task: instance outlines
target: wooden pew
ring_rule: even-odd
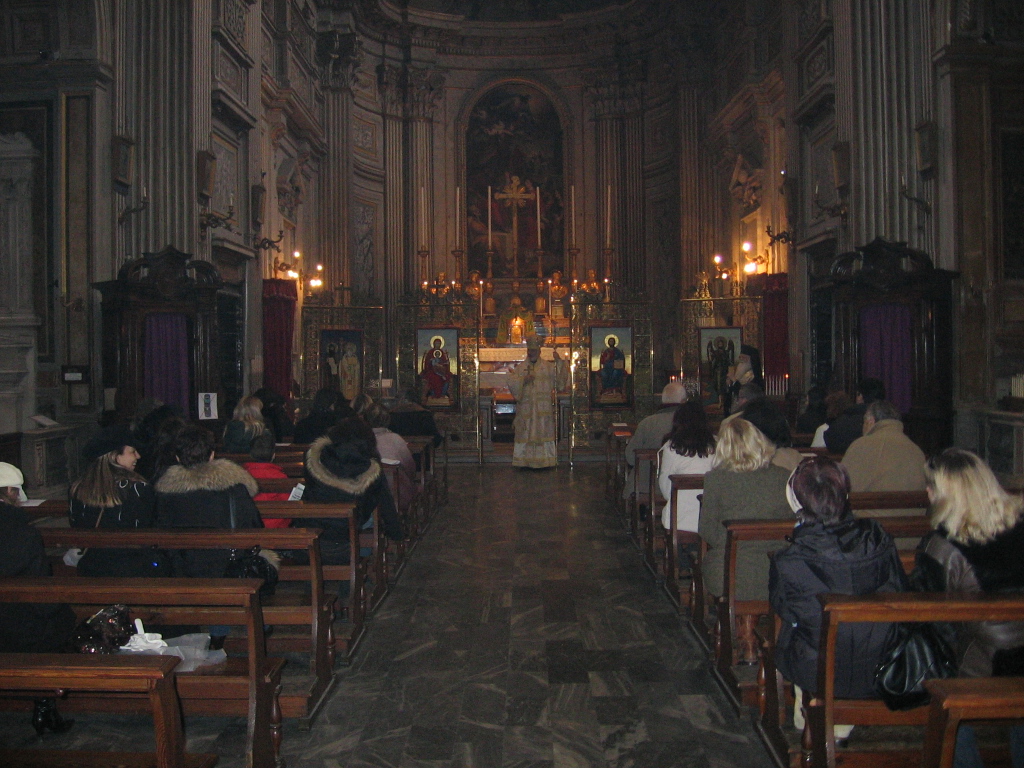
[[[680,531],[676,528],[679,515],[677,491],[684,490],[703,490],[704,475],[671,475],[671,498],[669,502],[671,531],[661,527],[665,541],[664,548],[664,586],[669,597],[681,610],[685,603],[699,636],[706,638],[707,634],[705,619],[706,611],[703,582],[700,569],[700,562],[703,552],[701,539],[696,532]],[[690,586],[685,601],[683,597],[680,582],[681,575],[678,563],[678,551],[681,546],[696,545],[696,551],[689,570]],[[652,524],[661,525],[661,518],[654,518]]]
[[[149,753],[132,752],[64,751],[46,749],[14,750],[0,749],[0,763],[7,768],[23,768],[49,766],[123,766],[127,768],[211,768],[219,759],[215,754],[186,754],[179,702],[175,687],[174,669],[180,661],[177,657],[160,656],[79,655],[57,654],[0,654],[0,695],[18,693],[42,697],[53,696],[57,690],[119,696],[134,696],[147,702],[152,715],[156,750]]]
[[[335,685],[334,667],[335,655],[333,631],[333,595],[329,599],[325,594],[319,543],[320,529],[311,528],[214,530],[179,529],[95,529],[39,528],[47,548],[157,548],[165,550],[188,549],[247,549],[257,545],[265,549],[279,551],[306,550],[309,565],[284,564],[279,572],[281,585],[274,595],[261,599],[264,623],[278,628],[299,627],[299,633],[276,630],[268,640],[267,649],[271,652],[296,651],[309,654],[309,677],[295,679],[287,675],[279,700],[283,717],[298,718],[302,729],[308,729]],[[61,563],[54,572],[71,576],[77,575],[74,568],[68,568]],[[308,585],[308,590],[289,590],[283,587],[289,583]]]
[[[658,457],[658,449],[637,449],[634,453],[633,477],[634,481],[633,490],[626,502],[626,523],[630,534],[640,545],[645,555],[645,564],[654,573],[656,568],[653,556],[653,544],[648,548],[647,543],[648,537],[653,541],[653,534],[650,530],[650,524],[653,496],[657,487],[656,477]],[[648,482],[643,488],[636,481],[643,470],[647,470]],[[641,506],[647,510],[647,515],[642,518],[640,514]],[[622,501],[617,500],[615,505],[620,506]],[[655,475],[653,483],[651,481],[651,475]]]
[[[925,685],[931,697],[924,745],[920,768],[952,768],[958,727],[962,721],[1018,719],[1024,719],[1024,678],[1014,677],[996,678],[964,678],[926,681]]]
[[[606,489],[609,499],[616,505],[620,504],[623,490],[627,466],[625,460],[625,449],[635,430],[635,424],[617,427],[611,427],[607,433],[606,454]]]
[[[247,718],[246,765],[255,768],[277,768],[281,734],[278,697],[284,660],[267,658],[265,651],[264,619],[259,598],[259,579],[154,579],[53,577],[49,578],[0,578],[0,592],[5,603],[69,603],[80,616],[87,616],[104,607],[121,602],[130,606],[134,616],[147,624],[182,625],[227,625],[246,629],[246,656],[230,656],[224,663],[175,676],[176,688],[185,715],[241,716]],[[62,705],[64,709],[123,713],[145,711],[149,704],[137,698],[115,696],[87,691],[74,691]]]
[[[418,492],[422,499],[421,511],[417,533],[419,535],[428,527],[439,505],[439,500],[441,496],[440,483],[440,477],[437,471],[436,451],[433,436],[412,436],[404,438],[417,465],[416,477],[418,488]]]
[[[1007,595],[968,593],[890,593],[863,596],[819,595],[823,608],[821,635],[819,648],[818,695],[809,701],[806,711],[805,742],[805,764],[813,768],[835,768],[837,763],[833,726],[837,723],[857,725],[926,725],[930,712],[928,705],[904,711],[890,711],[881,700],[836,699],[834,693],[837,632],[841,624],[853,622],[937,622],[1024,621],[1024,595]],[[851,764],[866,755],[847,749],[843,754],[843,762]],[[894,757],[917,763],[917,752],[906,754],[895,753]],[[881,756],[875,751],[866,756],[876,764]]]
[[[736,676],[734,667],[737,663],[734,641],[738,617],[769,615],[768,600],[736,600],[736,577],[739,547],[744,542],[776,542],[779,548],[785,545],[785,538],[793,532],[795,519],[785,520],[753,520],[723,521],[727,531],[725,548],[726,566],[724,570],[724,594],[717,598],[717,617],[713,644],[715,673],[737,711],[743,708],[743,687],[753,696],[754,685],[741,686]],[[918,540],[932,530],[929,519],[923,516],[916,516],[875,518],[893,538],[908,537]],[[913,567],[913,552],[900,554],[905,566]],[[905,506],[906,495],[887,501]]]

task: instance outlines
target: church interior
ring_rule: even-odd
[[[258,390],[276,393],[296,419],[309,413],[318,391],[429,410],[440,431],[448,508],[437,515],[444,536],[414,552],[404,578],[432,589],[422,603],[397,591],[379,613],[349,685],[360,703],[405,726],[403,749],[388,753],[394,733],[342,700],[306,734],[286,722],[283,751],[290,765],[770,765],[757,734],[719,699],[712,675],[686,659],[702,650],[651,588],[629,586],[628,540],[594,545],[615,564],[594,572],[579,552],[550,563],[532,545],[607,538],[614,516],[573,535],[574,509],[620,503],[592,490],[611,474],[621,431],[660,410],[663,387],[677,381],[715,422],[727,415],[738,362],[794,426],[813,392],[855,395],[863,379],[880,379],[913,442],[928,456],[954,445],[978,454],[1007,488],[1024,487],[1024,4],[1016,0],[17,0],[0,2],[0,460],[21,468],[28,497],[62,499],[84,469],[82,450],[100,427],[134,421],[157,402],[221,435],[242,399]],[[509,380],[532,344],[569,371],[552,396],[558,469],[536,481],[560,511],[548,521],[510,465],[518,403]],[[384,693],[405,655],[423,648],[442,665],[416,681],[421,688],[447,685],[463,663],[477,670],[480,721],[466,725],[473,698],[461,699],[461,721],[421,689],[417,721]],[[512,623],[471,625],[480,647],[445,633],[402,640],[397,632],[433,606],[439,622],[461,628],[442,586],[467,577],[444,557],[455,550],[494,602],[483,609]],[[523,644],[501,715],[490,720],[487,638],[506,646],[533,609],[539,633]],[[196,738],[225,765],[244,765],[245,728],[226,717]],[[672,663],[630,661],[601,642],[672,644]],[[609,601],[596,628],[582,616],[612,592],[634,603],[636,628]],[[469,514],[480,505],[536,516],[505,524]],[[628,722],[628,736],[651,751],[608,747],[608,733]],[[123,721],[112,717],[90,734],[124,740]],[[612,703],[574,710],[575,688]],[[550,673],[540,692],[527,679],[543,656]],[[684,726],[670,737],[654,737],[671,710]],[[604,750],[581,746],[583,723],[605,739]],[[616,692],[649,667],[644,692]],[[456,542],[466,529],[491,542]],[[656,703],[676,676],[672,703]],[[453,592],[480,610],[463,583]],[[572,666],[574,648],[592,664]]]

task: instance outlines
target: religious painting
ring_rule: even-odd
[[[557,112],[549,97],[536,87],[521,83],[507,83],[495,87],[480,98],[471,111],[466,134],[466,216],[467,270],[478,269],[483,276],[491,266],[493,278],[540,274],[548,276],[556,269],[564,269],[564,223],[563,132]],[[494,252],[489,266],[488,251]]]
[[[590,326],[590,337],[591,408],[627,408],[632,406],[633,334],[631,326]]]
[[[741,352],[742,340],[742,329],[738,327],[699,328],[700,372],[700,382],[701,402],[705,405],[721,405],[726,392],[729,369],[734,366]]]
[[[321,387],[338,391],[350,402],[361,393],[363,386],[363,356],[364,348],[362,331],[355,329],[322,329],[320,335],[320,363]]]
[[[452,327],[428,327],[416,329],[417,369],[422,405],[430,409],[445,410],[457,408],[459,391],[458,366],[459,329]]]

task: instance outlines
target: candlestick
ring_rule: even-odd
[[[488,251],[492,250],[492,187],[488,185],[487,192],[487,245]]]
[[[571,214],[570,212],[571,222],[571,248],[576,248],[576,217],[575,194],[575,186],[572,184],[570,192]]]
[[[541,212],[541,189],[538,185],[536,189],[536,216],[537,220],[536,224],[537,232],[537,247],[538,251],[542,251]]]
[[[607,186],[606,197],[606,232],[605,245],[606,249],[611,249],[611,196],[612,188],[610,184]]]

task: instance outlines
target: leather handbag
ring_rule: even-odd
[[[257,545],[250,548],[231,549],[224,576],[228,578],[257,578],[263,580],[263,584],[260,588],[260,597],[267,597],[274,594],[279,579],[278,566],[280,559],[276,552],[269,550],[262,550],[261,546]],[[232,530],[236,530],[236,507],[235,498],[232,494],[229,498],[229,505],[230,525]]]
[[[928,622],[896,623],[892,625],[884,654],[876,670],[875,679],[875,691],[890,710],[904,710],[924,705],[929,701],[929,696],[924,686],[924,680],[956,677],[958,664],[952,647],[939,626]]]

